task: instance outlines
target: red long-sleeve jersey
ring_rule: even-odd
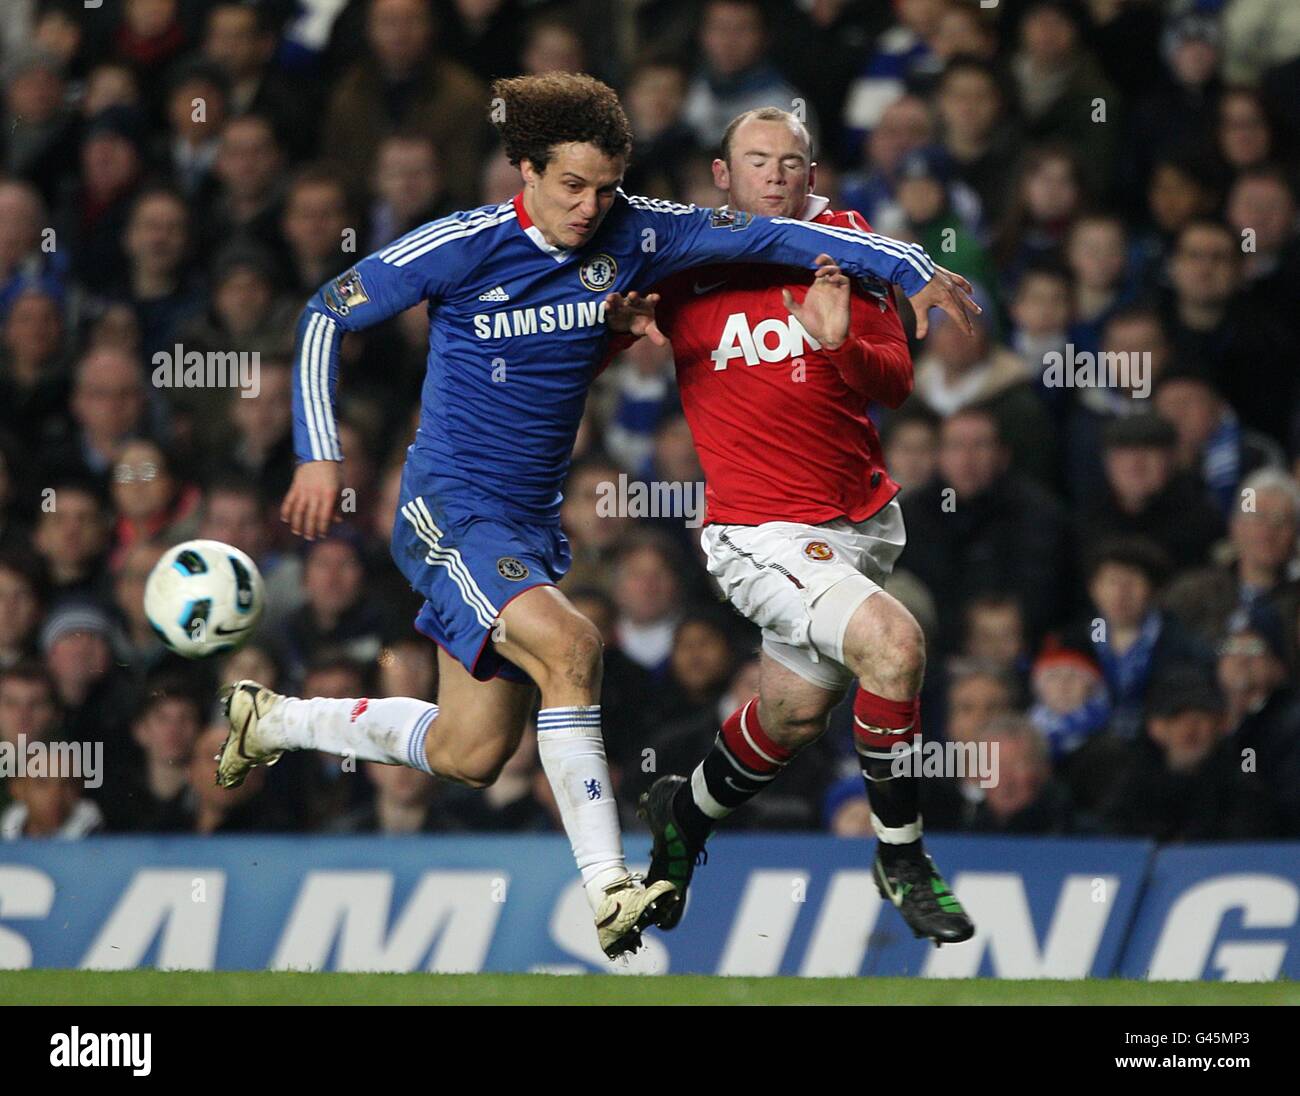
[[[879,436],[866,411],[871,400],[895,408],[912,392],[913,372],[907,342],[889,285],[853,282],[849,339],[834,352],[822,349],[785,307],[781,290],[788,288],[800,303],[814,279],[811,271],[761,264],[730,264],[694,268],[667,279],[654,289],[662,295],[656,313],[660,328],[671,340],[682,403],[706,477],[706,523],[752,525],[781,520],[813,524],[844,516],[857,523],[880,511],[900,489],[886,472]],[[812,197],[804,216],[815,223],[871,230],[859,213],[826,210],[826,200]],[[828,236],[826,252],[835,257],[834,238]]]

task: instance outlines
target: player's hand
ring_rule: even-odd
[[[616,332],[648,337],[656,346],[667,346],[669,341],[659,328],[655,319],[655,307],[660,299],[659,293],[651,293],[643,297],[633,290],[625,296],[616,292],[605,297],[606,309],[606,322],[610,329]]]
[[[342,488],[342,467],[339,461],[310,461],[298,466],[281,508],[280,519],[289,525],[294,534],[310,540],[325,536],[334,522],[341,521],[341,516],[335,512]]]
[[[909,298],[915,312],[916,324],[916,338],[921,339],[929,332],[928,313],[930,308],[938,307],[951,317],[966,334],[974,334],[973,319],[983,311],[973,298],[973,290],[969,281],[960,275],[936,265],[934,274],[925,287]]]
[[[782,289],[783,300],[788,311],[824,349],[837,350],[847,340],[850,323],[850,280],[827,254],[821,254],[815,260],[817,267],[813,284],[809,288],[802,303],[797,302],[789,289]]]

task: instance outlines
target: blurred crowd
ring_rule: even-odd
[[[120,0],[4,0],[0,33],[0,744],[103,742],[102,781],[16,776],[0,782],[0,837],[142,832],[555,830],[559,820],[530,735],[495,786],[473,793],[408,770],[295,753],[232,792],[213,787],[213,757],[225,734],[213,697],[218,683],[247,676],[300,696],[437,696],[435,652],[410,626],[419,603],[387,556],[401,463],[413,429],[428,340],[423,308],[344,342],[339,403],[347,520],[325,541],[295,543],[277,517],[292,472],[290,359],[295,318],[310,292],[380,244],[448,211],[509,199],[520,185],[487,126],[489,80],[517,73],[592,71],[621,91],[637,137],[627,190],[710,206],[720,203],[708,169],[725,124],[743,109],[770,104],[799,112],[816,136],[817,191],[970,278],[985,309],[974,339],[939,321],[914,348],[915,392],[878,420],[909,536],[891,585],[927,632],[926,739],[998,749],[997,783],[949,773],[926,781],[922,811],[928,831],[1125,834],[1171,841],[1300,836],[1300,311],[1297,167],[1300,150],[1300,4],[1292,0],[597,0]],[[607,640],[603,724],[630,828],[637,795],[660,773],[692,767],[730,712],[757,690],[757,635],[710,590],[689,505],[649,518],[607,512],[609,484],[679,485],[682,504],[702,476],[665,353],[644,340],[623,354],[593,388],[562,510],[575,562],[562,587]],[[162,648],[141,612],[143,581],[168,545],[196,536],[230,542],[255,558],[267,583],[267,612],[254,644],[213,664],[183,662]],[[845,702],[825,737],[729,826],[870,833]],[[178,352],[258,354],[256,385],[186,387],[157,363]],[[1087,362],[1128,366],[1099,379]],[[808,460],[835,439],[808,438]]]

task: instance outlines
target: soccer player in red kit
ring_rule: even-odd
[[[713,824],[762,791],[795,755],[825,732],[828,714],[855,679],[854,732],[878,841],[872,872],[881,895],[895,905],[916,935],[941,943],[968,940],[975,928],[923,849],[917,784],[907,756],[921,741],[918,697],[924,670],[924,639],[918,623],[900,602],[880,588],[906,542],[902,516],[867,407],[874,400],[896,408],[912,390],[912,361],[889,285],[851,282],[832,261],[839,229],[871,230],[857,212],[835,212],[812,190],[815,172],[807,130],[795,116],[774,107],[739,115],[728,128],[712,172],[738,232],[754,214],[795,219],[826,227],[826,251],[816,272],[752,264],[698,267],[666,280],[648,294],[607,297],[615,350],[640,334],[672,344],[683,407],[705,471],[707,513],[702,539],[710,570],[733,605],[762,630],[760,693],[726,719],[712,749],[689,777],[663,775],[642,798],[641,810],[655,837],[648,880],[669,879],[684,893]],[[685,903],[659,927],[675,928]],[[917,315],[918,335],[926,330],[924,313]]]

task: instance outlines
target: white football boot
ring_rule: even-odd
[[[612,959],[629,952],[635,952],[641,945],[641,930],[655,924],[675,907],[680,897],[674,884],[664,879],[646,887],[640,878],[630,874],[604,888],[604,895],[595,917],[600,946],[606,955]]]
[[[218,763],[216,782],[219,787],[234,788],[242,784],[251,768],[256,765],[274,765],[281,757],[284,751],[267,749],[258,738],[258,723],[285,697],[251,680],[242,680],[222,688],[220,693],[230,730],[222,749],[215,759]]]

